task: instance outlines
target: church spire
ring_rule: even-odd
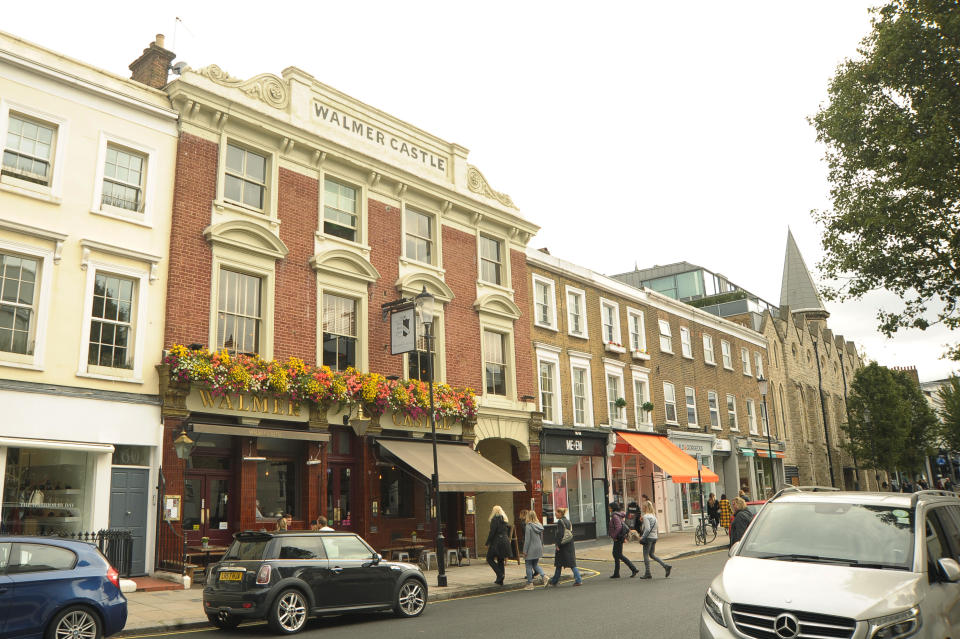
[[[782,279],[780,305],[790,307],[791,312],[803,314],[810,319],[820,319],[825,320],[829,315],[822,303],[811,275],[800,253],[791,231],[788,226],[788,232]]]

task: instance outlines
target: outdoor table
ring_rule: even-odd
[[[210,562],[211,554],[221,556],[228,550],[229,546],[221,546],[209,545],[205,547],[201,546],[187,546],[186,558],[202,556],[204,557],[204,573],[206,574]]]

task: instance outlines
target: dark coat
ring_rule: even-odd
[[[741,540],[754,515],[747,509],[744,509],[737,512],[732,521],[730,533],[730,543],[732,544]]]
[[[486,544],[488,548],[487,553],[487,557],[506,558],[510,557],[510,550],[509,535],[510,527],[501,516],[497,515],[490,522],[490,528]]]
[[[571,541],[564,545],[558,544],[562,537],[564,528],[572,529],[572,524],[565,519],[561,519],[557,521],[555,533],[556,546],[555,550],[554,565],[557,566],[571,568],[576,567],[575,541]]]

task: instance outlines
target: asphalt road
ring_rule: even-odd
[[[528,639],[567,637],[586,637],[591,638],[655,636],[665,639],[689,639],[698,637],[699,621],[705,590],[726,559],[726,552],[716,552],[672,561],[674,568],[669,579],[663,579],[663,570],[653,563],[654,580],[611,579],[612,562],[581,561],[585,579],[583,587],[573,588],[571,574],[567,570],[559,587],[538,588],[534,591],[511,591],[431,603],[419,618],[399,619],[390,614],[344,615],[310,620],[297,639],[353,639],[378,636],[398,639],[428,637],[432,639],[521,637]],[[232,633],[210,629],[128,637],[173,637],[177,639],[264,639],[274,636],[263,623],[242,625]],[[629,571],[622,568],[622,574],[629,575]]]

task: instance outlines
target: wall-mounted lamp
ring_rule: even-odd
[[[187,346],[191,350],[200,350],[203,348],[203,344],[199,343],[192,343]]]
[[[197,443],[187,435],[185,428],[182,429],[174,441],[174,446],[177,457],[182,460],[189,458]]]

